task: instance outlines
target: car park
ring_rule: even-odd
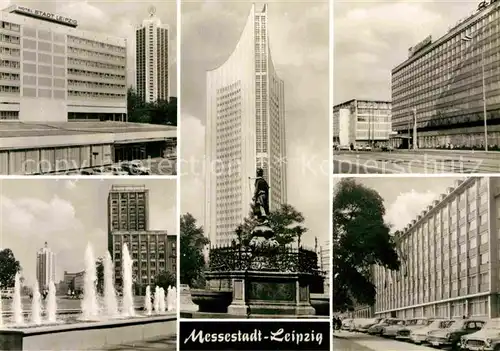
[[[362,322],[364,323],[360,323],[360,326],[358,331],[363,333],[367,333],[369,328],[378,323],[383,319],[381,318],[375,318],[373,319],[367,319]]]
[[[396,323],[396,324],[388,326],[383,329],[382,336],[387,337],[395,338],[400,330],[404,329],[406,324],[406,322],[405,320],[401,320]]]
[[[368,334],[375,335],[383,335],[384,329],[385,328],[392,325],[396,325],[397,323],[401,321],[401,319],[392,318],[388,318],[382,320],[368,329]]]
[[[481,320],[471,319],[457,319],[449,322],[446,328],[432,331],[429,335],[427,341],[432,346],[441,348],[444,347],[451,347],[455,349],[460,345],[461,337],[468,334],[474,333],[480,330],[484,326],[485,322]]]

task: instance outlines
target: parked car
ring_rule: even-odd
[[[495,319],[488,320],[481,329],[481,330],[461,337],[461,342],[460,342],[462,350],[473,351],[500,351],[500,318],[493,318]]]
[[[385,328],[392,325],[396,325],[397,323],[401,321],[401,319],[392,318],[388,318],[380,321],[378,324],[374,325],[368,329],[368,334],[375,335],[382,335],[384,331]]]
[[[123,176],[129,175],[128,172],[124,171],[121,167],[114,165],[109,167],[109,171],[114,175]]]
[[[427,326],[423,328],[420,328],[411,332],[410,335],[410,340],[415,343],[418,344],[423,344],[427,342],[427,338],[432,331],[447,328],[449,321],[450,323],[450,319],[435,319],[434,321]]]
[[[410,340],[410,336],[411,332],[425,327],[432,323],[433,319],[423,318],[415,318],[407,321],[405,327],[399,330],[395,338],[399,340]]]
[[[349,145],[339,145],[338,147],[337,145],[337,150],[344,151],[350,151],[351,149]]]
[[[141,161],[137,160],[133,160],[135,161],[125,162],[121,163],[121,167],[124,171],[128,172],[129,175],[147,175],[151,174],[151,171],[147,168],[142,165]]]
[[[80,172],[81,175],[93,175],[94,173],[92,169],[82,169]]]
[[[344,319],[342,322],[341,330],[346,330],[346,331],[350,330],[353,324],[353,319]]]
[[[378,323],[383,319],[381,318],[376,318],[374,319],[366,319],[363,323],[359,328],[359,332],[366,333],[367,333],[369,328]]]
[[[450,322],[446,328],[438,330],[432,331],[429,335],[427,342],[435,347],[451,347],[454,349],[460,345],[461,337],[468,334],[474,333],[480,330],[484,326],[485,322],[481,320],[471,319],[459,319],[450,321]]]
[[[109,167],[98,167],[93,169],[93,174],[96,175],[114,175]]]
[[[401,320],[396,323],[396,324],[388,326],[383,329],[382,336],[387,337],[395,338],[400,330],[404,329],[406,324],[406,322],[405,320]]]
[[[386,152],[390,152],[394,150],[395,149],[391,146],[387,145],[386,146],[382,146],[381,149],[381,151]]]

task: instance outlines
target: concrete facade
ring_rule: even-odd
[[[275,72],[270,52],[266,7],[260,12],[256,12],[253,5],[238,43],[229,58],[219,67],[207,72],[207,121],[206,140],[207,166],[211,171],[206,172],[206,187],[205,230],[213,245],[229,245],[235,237],[234,231],[248,214],[253,193],[253,185],[249,177],[255,177],[257,167],[261,167],[270,186],[270,209],[274,209],[286,202],[286,164],[282,161],[286,155],[285,144],[285,124],[284,83]]]
[[[450,28],[447,33],[434,41],[430,36],[410,50],[408,58],[392,70],[393,129],[401,136],[412,137],[414,118],[412,110],[416,108],[416,121],[418,132],[418,145],[422,148],[444,147],[449,144],[468,147],[481,147],[485,146],[484,129],[482,69],[484,69],[488,131],[488,145],[500,145],[500,131],[497,125],[500,118],[500,78],[498,74],[499,58],[497,54],[498,38],[500,34],[500,9],[498,1],[485,2],[469,16]]]
[[[494,318],[500,316],[500,260],[498,243],[500,234],[500,177],[472,177],[450,188],[429,206],[414,220],[406,226],[396,240],[402,263],[400,272],[390,272],[376,266],[374,270],[374,281],[377,291],[375,310],[377,316],[390,316],[402,318],[421,317],[442,317],[446,318],[468,316]]]
[[[351,100],[334,106],[333,111],[333,142],[338,145],[345,146],[349,146],[352,144],[355,146],[372,146],[376,144],[386,144],[389,140],[391,132],[391,103],[386,101],[356,100]]]
[[[44,247],[40,249],[37,253],[36,262],[36,275],[40,290],[48,289],[51,282],[56,283],[56,263],[55,254],[48,248],[47,241]]]

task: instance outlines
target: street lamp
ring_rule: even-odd
[[[484,128],[485,150],[486,151],[488,151],[488,145],[487,122],[487,108],[486,95],[485,72],[485,65],[484,54],[485,50],[484,46],[481,46],[481,57],[482,79],[482,84],[483,106],[483,110]],[[473,40],[472,36],[466,34],[461,39],[462,41],[469,42]]]

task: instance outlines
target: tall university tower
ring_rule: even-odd
[[[263,168],[265,177],[270,186],[270,205],[271,211],[286,202],[286,166],[283,161],[285,157],[285,120],[284,87],[283,81],[277,76],[273,65],[269,44],[268,22],[266,6],[258,13],[253,4],[240,39],[231,55],[223,64],[207,73],[207,125],[206,152],[208,164],[206,175],[206,197],[205,230],[213,245],[228,245],[236,237],[235,229],[249,213],[253,192],[253,179],[257,167]]]

